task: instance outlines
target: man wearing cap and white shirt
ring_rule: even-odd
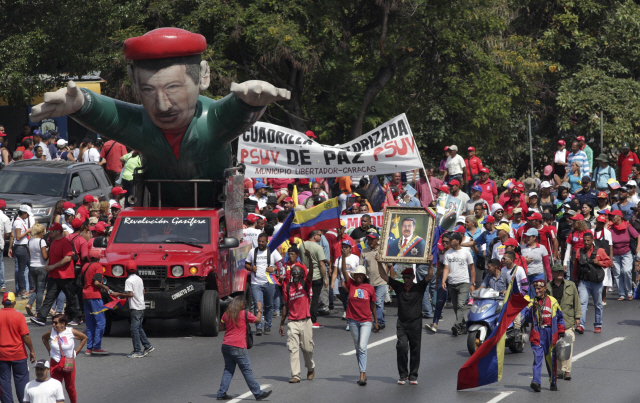
[[[640,201],[640,197],[637,193],[636,191],[637,187],[637,183],[635,180],[631,180],[627,182],[625,186],[628,190],[629,196],[629,200],[633,203],[637,205]]]
[[[247,223],[247,228],[243,229],[243,241],[247,241],[252,242],[253,247],[256,248],[258,247],[258,235],[263,232],[255,228],[258,219],[258,215],[254,214],[248,214],[246,219]]]
[[[254,195],[249,196],[249,199],[257,203],[258,210],[262,211],[262,209],[266,207],[267,203],[267,190],[268,186],[262,182],[257,182],[254,186],[255,191]]]
[[[590,177],[586,176],[581,179],[582,185],[582,189],[576,193],[576,197],[583,205],[587,201],[592,203],[593,207],[597,206],[597,190],[593,189]]]
[[[449,181],[456,179],[464,183],[465,181],[463,175],[465,168],[465,164],[464,160],[461,156],[457,154],[458,147],[454,145],[449,147],[450,155],[447,159],[445,166],[445,174],[443,175],[443,179],[448,176]]]
[[[554,174],[562,178],[565,176],[568,168],[568,160],[569,152],[566,148],[566,142],[563,140],[558,140],[557,144],[558,148],[554,155],[554,159],[552,165]]]
[[[593,151],[586,143],[585,137],[583,136],[579,136],[575,139],[578,143],[580,150],[582,150],[587,156],[589,163],[589,165],[593,171]]]
[[[614,168],[609,165],[608,157],[603,152],[595,159],[599,165],[594,168],[592,178],[594,182],[594,187],[599,191],[608,191],[608,181],[611,179],[616,180],[616,173]]]
[[[475,181],[473,178],[474,175],[479,175],[481,167],[483,167],[481,159],[475,155],[476,151],[474,147],[468,147],[468,156],[465,162],[465,173],[467,185],[466,189],[467,193],[471,191],[471,187]]]
[[[27,383],[24,390],[24,396],[22,402],[29,403],[65,403],[65,397],[61,382],[50,377],[50,365],[48,360],[43,359],[36,362],[35,367],[36,379]]]
[[[0,257],[1,257],[5,247],[5,234],[11,234],[11,221],[4,212],[6,208],[6,202],[0,198]],[[6,285],[4,276],[5,272],[4,267],[4,260],[0,258],[0,292],[6,292]]]
[[[462,235],[455,232],[451,234],[451,248],[444,254],[444,267],[442,279],[442,288],[449,291],[456,319],[455,323],[451,330],[453,335],[456,336],[465,330],[464,309],[467,302],[468,293],[475,291],[476,272],[471,253],[467,250],[461,248]]]
[[[458,179],[454,179],[449,182],[449,194],[455,197],[461,201],[462,208],[465,208],[466,204],[470,199],[466,193],[461,190],[461,184]]]
[[[471,187],[471,198],[467,202],[464,210],[464,214],[469,214],[473,213],[476,204],[481,204],[486,211],[490,211],[490,205],[481,197],[483,192],[483,188],[479,185],[475,185]]]
[[[82,156],[82,162],[86,162],[101,163],[102,161],[100,156],[100,152],[95,148],[92,140],[86,138],[82,141],[87,145],[87,149],[84,152]]]

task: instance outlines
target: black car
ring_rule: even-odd
[[[13,162],[0,170],[0,199],[6,200],[7,208],[5,212],[9,218],[13,219],[20,204],[27,203],[32,204],[32,212],[36,222],[47,226],[52,222],[55,204],[60,200],[65,200],[80,205],[84,196],[88,194],[98,197],[109,198],[112,187],[102,167],[95,163],[84,163],[64,161],[44,161],[36,159]]]

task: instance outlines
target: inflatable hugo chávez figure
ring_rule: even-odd
[[[530,386],[535,392],[540,392],[541,380],[542,362],[545,360],[550,379],[550,390],[557,390],[556,378],[557,360],[554,349],[559,337],[564,337],[565,333],[565,327],[562,312],[558,303],[552,296],[546,294],[546,280],[534,280],[533,285],[536,294],[532,301],[521,313],[523,323],[532,323],[532,328],[530,334],[531,347],[534,355],[533,372],[533,379]]]
[[[44,102],[32,108],[31,121],[67,115],[89,129],[141,152],[144,158],[146,179],[221,179],[224,169],[230,167],[232,155],[230,143],[260,118],[269,103],[290,98],[290,92],[261,81],[251,81],[231,84],[231,94],[217,101],[199,95],[210,84],[210,70],[206,61],[201,60],[201,54],[207,49],[204,36],[175,28],[161,28],[149,32],[142,36],[126,39],[123,50],[125,58],[133,62],[127,67],[134,89],[143,105],[134,105],[97,94],[84,88],[80,89],[71,81],[66,88],[44,95]],[[192,206],[193,202],[193,185],[164,183],[162,187],[162,206]],[[210,206],[214,188],[201,183],[198,188],[198,206]],[[157,204],[157,191],[150,191],[153,204]]]

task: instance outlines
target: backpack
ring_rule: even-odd
[[[267,246],[266,252],[267,250],[267,267],[268,267],[271,261],[271,252],[269,248]],[[256,264],[257,260],[258,248],[254,248],[254,250],[253,263]],[[267,274],[268,276],[268,273]]]
[[[497,242],[500,242],[499,238],[496,236],[490,243],[487,248],[488,249],[487,254],[490,260],[493,253],[493,249]]]
[[[81,289],[84,288],[84,276],[88,270],[89,267],[95,263],[86,263],[85,266],[86,266],[79,276],[76,277],[76,283],[77,287]]]
[[[591,255],[587,258],[586,254],[584,253],[584,249],[580,249],[579,260],[579,265],[578,276],[579,280],[588,281],[596,283],[602,283],[604,279],[605,275],[603,268],[592,263],[591,261],[596,258],[598,248],[594,246]]]

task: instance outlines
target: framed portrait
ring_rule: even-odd
[[[382,233],[380,241],[381,248],[381,261],[389,263],[427,263],[427,259],[430,253],[435,225],[435,217],[422,207],[387,207],[384,215]]]

